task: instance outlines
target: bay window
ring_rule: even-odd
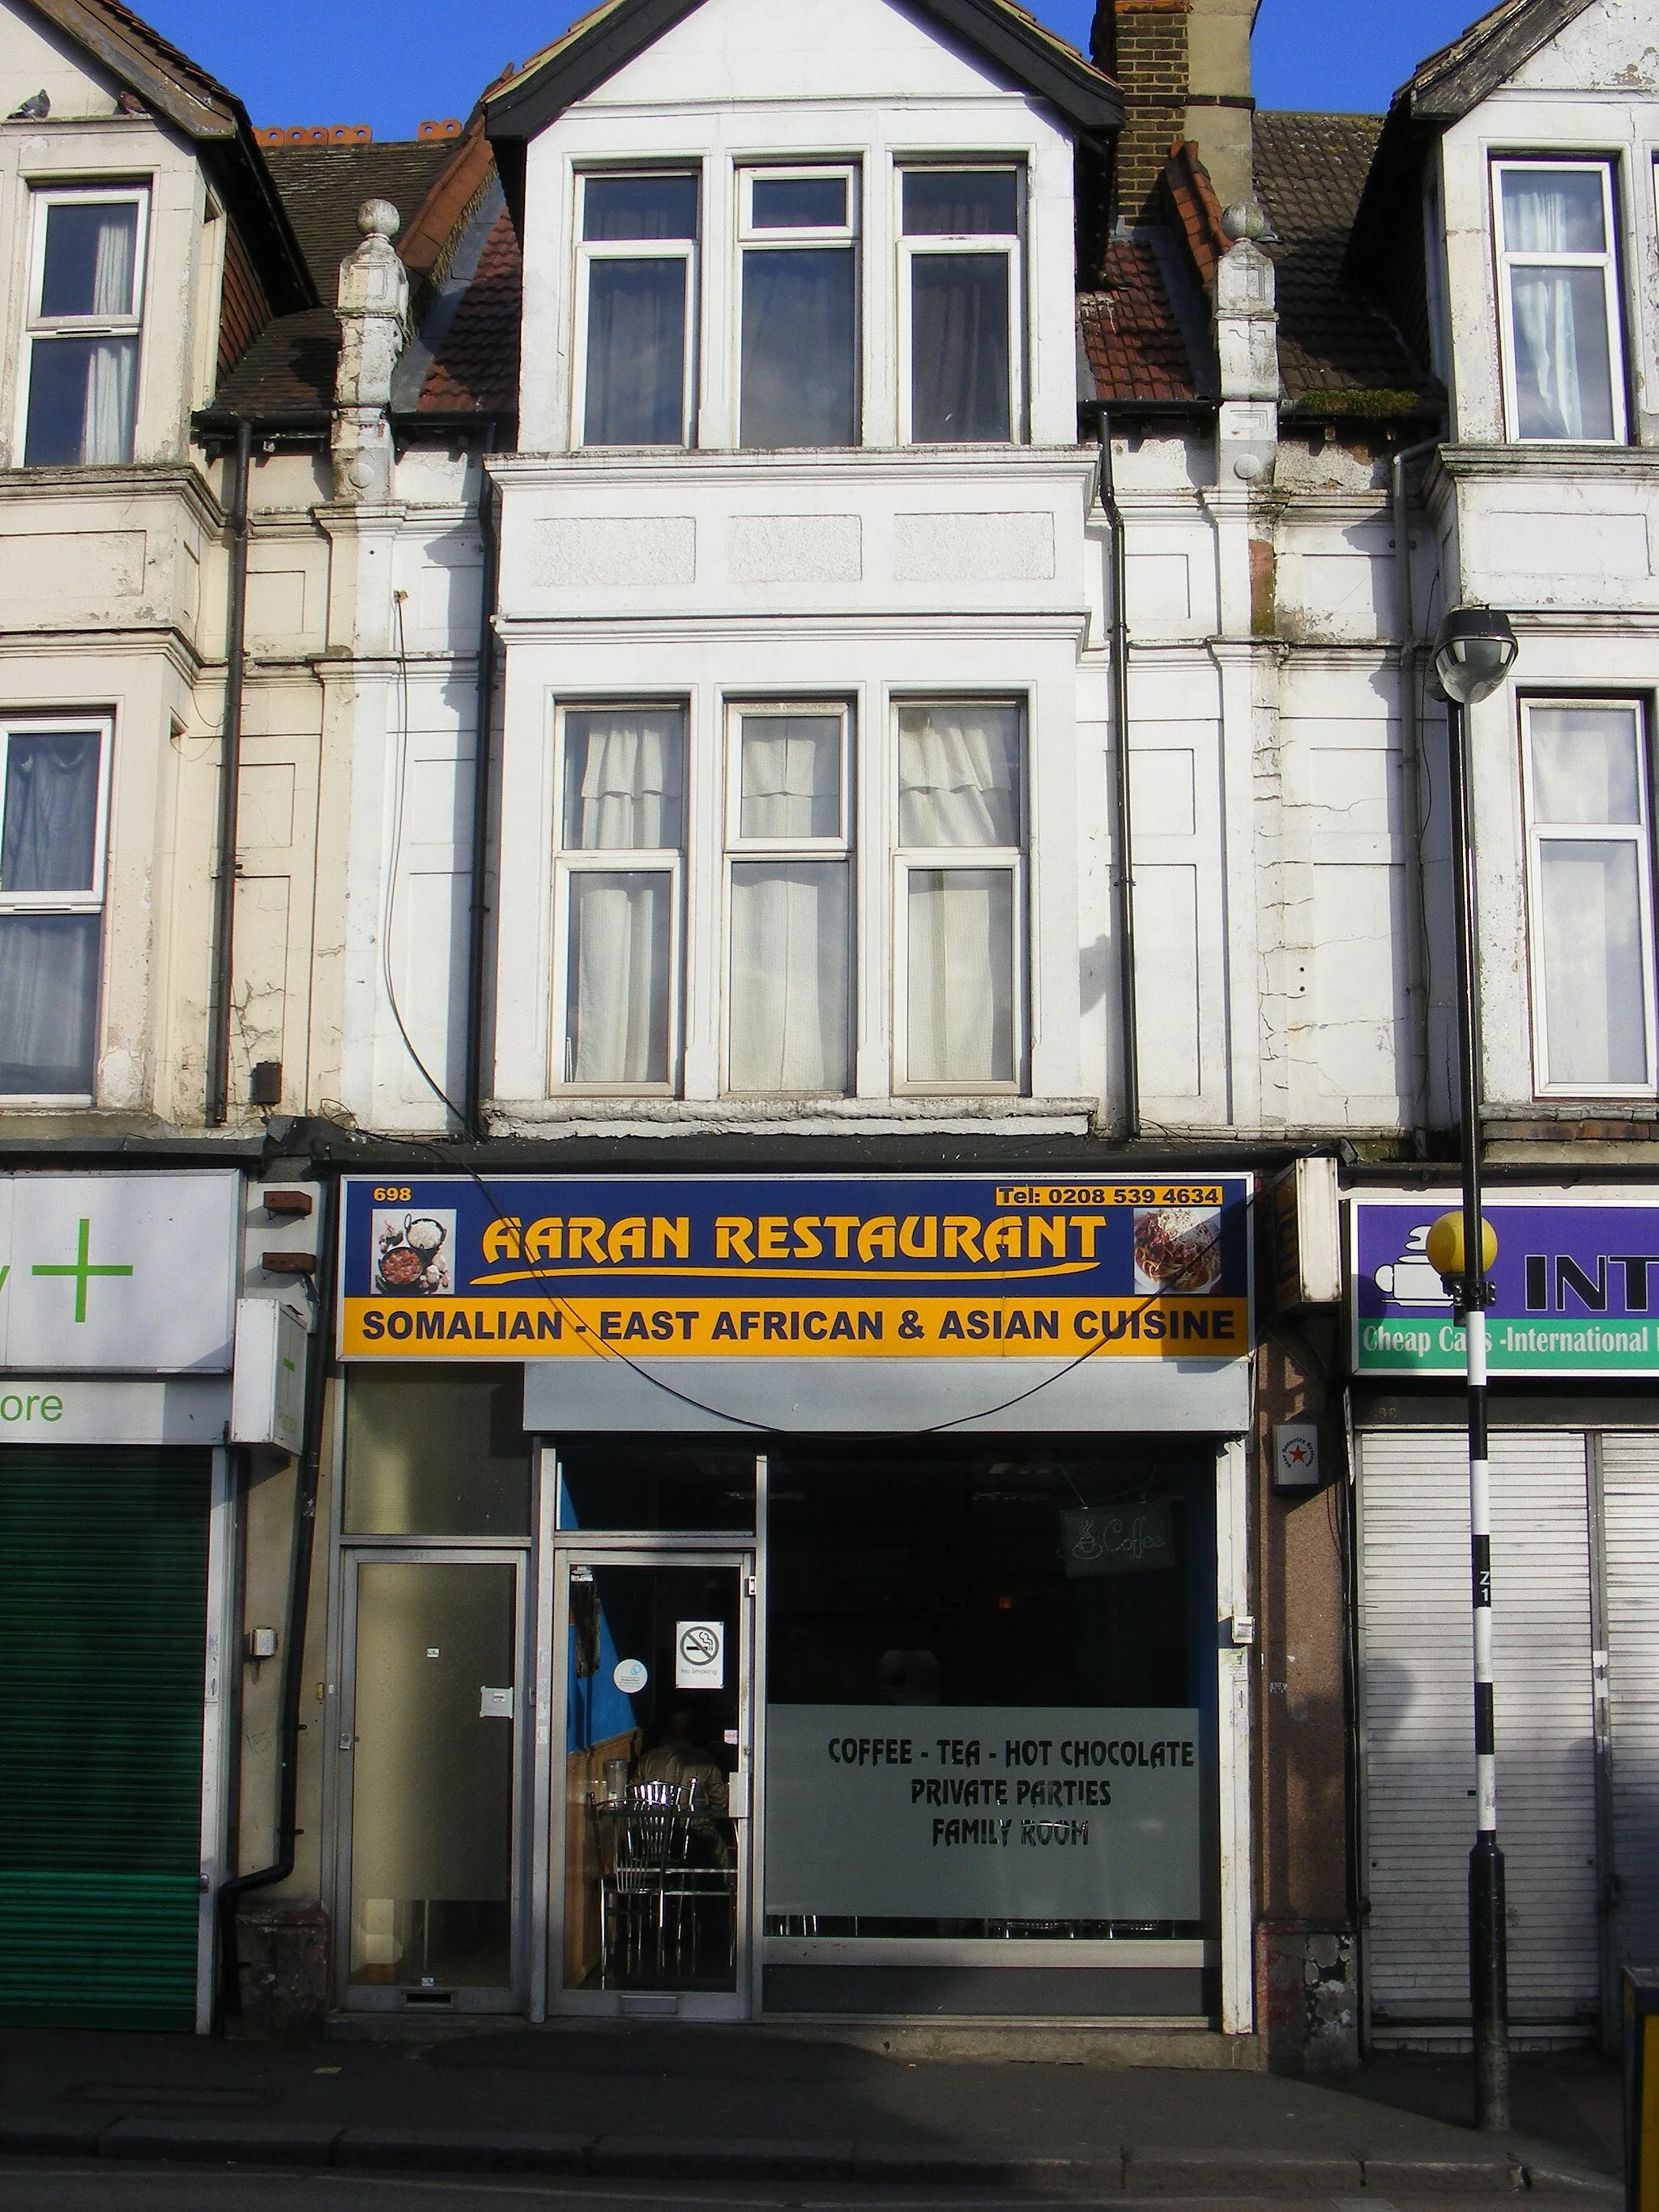
[[[957,1091],[1018,1088],[1023,1054],[1020,956],[1024,902],[1024,753],[1022,714],[1013,703],[957,702],[907,704],[897,708],[899,850],[896,860],[896,1080],[902,1088]]]
[[[22,448],[25,466],[122,464],[134,457],[148,196],[141,190],[40,190],[33,194]]]
[[[614,1090],[668,1091],[677,1078],[684,825],[685,712],[680,706],[644,705],[567,711],[562,716],[562,781],[554,966],[562,1000],[556,1083]]]
[[[1499,162],[1493,165],[1506,411],[1511,436],[1522,441],[1616,441],[1626,435],[1612,167],[1607,161]]]
[[[1006,442],[1018,435],[1023,400],[1022,171],[1010,166],[910,167],[901,170],[901,309],[906,359],[902,380],[906,437],[915,442]]]
[[[727,715],[727,884],[729,967],[726,1087],[734,1093],[845,1093],[850,1087],[852,899],[848,779],[848,713],[839,705],[732,706]]]
[[[94,1091],[106,829],[109,732],[106,725],[19,723],[0,728],[0,1096],[89,1099]]]
[[[744,172],[739,175],[742,283],[740,398],[740,443],[748,448],[850,447],[858,441],[857,174],[851,167]]]
[[[1650,762],[1644,714],[1634,702],[1523,702],[1523,728],[1534,1042],[1539,1090],[1573,1094],[1652,1092],[1656,1087]]]
[[[578,180],[579,389],[576,411],[581,444],[607,447],[675,447],[690,443],[694,422],[699,180],[695,172],[583,175]]]

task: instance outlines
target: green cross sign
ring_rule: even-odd
[[[94,1277],[130,1277],[135,1273],[131,1265],[90,1263],[89,1257],[90,1220],[82,1217],[79,1222],[77,1259],[73,1264],[35,1264],[31,1270],[35,1276],[62,1276],[76,1278],[76,1323],[84,1323],[87,1318],[87,1294],[89,1279]]]

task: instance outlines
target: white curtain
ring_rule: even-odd
[[[566,1080],[597,1085],[660,1084],[669,1081],[674,877],[661,866],[569,874]],[[684,719],[683,709],[644,708],[567,714],[564,847],[572,852],[677,852],[682,842],[684,811]]]
[[[1510,277],[1516,356],[1515,375],[1520,434],[1526,439],[1607,439],[1614,434],[1606,296],[1603,272],[1595,267],[1511,265]],[[1604,251],[1601,173],[1504,172],[1504,244],[1510,255]]]
[[[1645,1084],[1649,1074],[1638,860],[1633,842],[1563,839],[1544,842],[1540,860],[1549,1080],[1557,1084]]]
[[[82,459],[88,465],[129,462],[133,453],[137,347],[135,340],[117,338],[93,342],[89,347],[82,438]]]
[[[736,1091],[844,1093],[848,1086],[848,871],[846,862],[734,862],[732,873],[729,1087]]]
[[[88,465],[125,462],[132,458],[137,357],[136,339],[116,337],[93,342],[88,352],[81,458]],[[99,207],[92,273],[92,313],[112,319],[132,313],[137,235],[137,210],[129,204]]]
[[[566,719],[566,804],[564,843],[567,850],[678,850],[683,839],[684,720],[683,710],[639,708],[614,713],[569,713]]]
[[[900,715],[900,836],[904,847],[1014,847],[1020,842],[1020,714],[1010,705],[904,708]]]
[[[577,872],[569,878],[569,927],[566,1080],[597,1085],[662,1084],[668,1080],[672,879],[665,872]]]
[[[911,870],[908,879],[907,1076],[910,1083],[1012,1082],[1015,1078],[1013,1004],[1013,875],[1009,870]]]
[[[744,839],[797,840],[840,837],[842,727],[840,717],[744,715],[741,725],[740,834]]]

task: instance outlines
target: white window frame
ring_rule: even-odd
[[[103,985],[106,967],[107,860],[114,726],[109,714],[84,715],[14,716],[0,721],[0,853],[3,853],[3,813],[10,743],[15,736],[41,737],[98,734],[100,752],[92,885],[86,890],[9,893],[0,881],[0,917],[25,915],[97,915],[100,921],[97,1003],[94,1011],[94,1039],[101,1036]],[[0,1105],[15,1109],[33,1103],[93,1103],[92,1092],[0,1095]]]
[[[913,425],[914,376],[912,343],[914,290],[913,262],[916,256],[1004,252],[1009,262],[1009,443],[1026,443],[1026,239],[1029,203],[1028,163],[1024,155],[957,158],[912,155],[894,163],[893,222],[897,249],[898,387],[901,443],[915,444]],[[1016,191],[1016,229],[1014,234],[906,234],[903,202],[905,176],[914,173],[1013,173]]]
[[[1015,847],[915,846],[896,843],[892,861],[890,934],[892,963],[894,1095],[971,1097],[1020,1097],[1029,1092],[1028,1007],[1030,995],[1028,849],[1030,836],[1030,702],[1024,696],[930,694],[893,697],[890,708],[891,791],[896,836],[902,816],[899,787],[901,749],[900,714],[906,708],[932,706],[1016,708],[1020,720],[1020,844]],[[1012,875],[1012,985],[1013,1078],[954,1084],[934,1079],[912,1079],[908,1073],[909,879],[912,873],[947,871],[1007,872]]]
[[[1528,972],[1531,1005],[1534,1093],[1541,1098],[1651,1097],[1659,1094],[1659,990],[1656,987],[1655,924],[1653,866],[1653,769],[1649,702],[1636,696],[1582,697],[1576,696],[1536,694],[1520,701],[1523,826],[1528,909]],[[1636,849],[1640,902],[1647,1070],[1643,1083],[1593,1084],[1551,1080],[1543,939],[1540,848],[1547,842],[1628,843]],[[1634,715],[1637,731],[1641,819],[1638,823],[1540,823],[1534,778],[1531,716],[1534,708],[1601,709]]]
[[[1628,443],[1626,343],[1619,272],[1619,200],[1614,187],[1614,161],[1606,155],[1497,157],[1491,163],[1491,189],[1498,299],[1502,386],[1507,439],[1519,444],[1603,445]],[[1515,376],[1516,356],[1510,271],[1516,267],[1599,268],[1603,275],[1613,427],[1611,439],[1522,439]],[[1503,179],[1507,173],[1580,173],[1593,170],[1601,179],[1605,246],[1601,253],[1510,252],[1506,243]]]
[[[138,350],[134,381],[134,443],[141,415],[145,349],[142,337],[145,304],[151,187],[149,182],[125,179],[104,184],[90,181],[71,185],[36,185],[30,187],[30,250],[24,356],[18,383],[13,448],[21,466],[25,464],[34,348],[38,341],[63,337],[132,338]],[[134,249],[132,308],[127,317],[113,318],[94,315],[45,317],[40,308],[43,287],[49,210],[59,204],[133,204],[137,210]],[[127,465],[131,463],[40,465]]]
[[[603,452],[630,449],[589,445],[586,434],[589,323],[589,271],[595,260],[682,259],[685,264],[685,316],[682,393],[682,431],[678,447],[665,446],[647,450],[667,453],[695,447],[701,335],[701,258],[707,191],[702,164],[690,162],[613,168],[590,167],[577,170],[574,176],[575,322],[572,368],[573,410],[571,442],[573,448]],[[586,189],[590,183],[672,177],[692,179],[696,183],[697,210],[694,236],[690,240],[653,239],[588,241],[584,236]]]
[[[720,1054],[722,1096],[811,1097],[852,1096],[855,1089],[858,1023],[857,964],[859,888],[853,837],[853,706],[842,697],[802,696],[791,699],[733,697],[725,701],[725,851],[722,866],[721,993]],[[844,1091],[816,1092],[757,1092],[734,1090],[731,1083],[732,872],[735,862],[762,860],[841,862],[847,870],[848,1083]],[[775,839],[744,836],[741,830],[741,726],[745,716],[767,714],[840,720],[840,829],[834,837]]]
[[[611,696],[590,699],[574,697],[557,702],[555,756],[551,1006],[548,1074],[550,1097],[675,1097],[679,1095],[683,1076],[687,859],[691,814],[691,718],[689,702],[682,696],[655,699]],[[595,1085],[566,1078],[568,1046],[571,880],[580,874],[661,874],[670,878],[671,913],[666,1080],[654,1083]],[[647,711],[678,710],[684,717],[681,842],[678,848],[572,848],[566,845],[567,718],[571,714],[628,712],[631,708]]]
[[[742,438],[744,255],[752,251],[847,247],[852,253],[854,276],[853,388],[854,447],[864,443],[863,326],[865,322],[861,241],[860,169],[854,161],[745,163],[738,172],[738,227],[732,343],[737,438]],[[755,228],[752,215],[752,192],[755,181],[803,181],[832,178],[846,180],[848,219],[843,226],[803,228]],[[843,449],[805,447],[787,449],[801,451]]]

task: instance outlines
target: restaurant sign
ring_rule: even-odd
[[[338,1346],[344,1358],[797,1362],[829,1360],[1242,1362],[1249,1352],[1248,1176],[1125,1181],[972,1176],[346,1179]]]
[[[1634,1195],[1587,1201],[1580,1196],[1488,1198],[1482,1211],[1499,1240],[1492,1278],[1497,1300],[1488,1311],[1488,1361],[1494,1376],[1649,1376],[1659,1372],[1659,1200]],[[1352,1210],[1353,1364],[1356,1373],[1382,1375],[1462,1374],[1465,1334],[1454,1319],[1451,1301],[1425,1254],[1427,1234],[1435,1220],[1457,1206],[1455,1193],[1355,1200]]]

